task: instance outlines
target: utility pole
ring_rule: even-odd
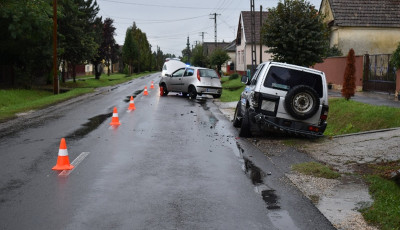
[[[260,65],[263,61],[262,60],[262,53],[263,55],[262,50],[263,43],[262,40],[262,32],[261,34],[263,23],[262,16],[263,12],[262,9],[262,5],[260,5],[260,45],[259,43],[260,47]]]
[[[213,16],[213,17],[209,19],[214,19],[214,24],[215,40],[215,47],[217,47],[217,16],[221,15],[222,14],[212,13],[214,14],[209,14]]]
[[[59,85],[58,74],[57,53],[57,0],[53,0],[53,93],[55,94],[59,94],[59,88],[58,83]]]
[[[204,42],[204,34],[206,34],[206,32],[200,32],[200,36],[202,37],[202,45]]]
[[[250,0],[251,14],[251,57],[252,61],[251,66],[251,76],[255,73],[256,65],[256,52],[255,33],[255,15],[254,0]]]

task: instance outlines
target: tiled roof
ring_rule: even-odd
[[[242,11],[241,14],[241,16],[243,20],[243,26],[245,33],[246,42],[249,43],[251,43],[251,12],[249,11]],[[260,41],[260,33],[261,29],[260,24],[260,13],[261,12],[257,11],[255,13],[255,41],[257,45]],[[268,14],[268,12],[263,11],[262,16],[263,23],[267,18]]]
[[[331,7],[334,19],[334,25],[341,26],[375,27],[400,27],[400,0],[328,0]]]

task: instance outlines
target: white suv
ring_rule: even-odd
[[[247,85],[241,94],[241,98],[237,105],[233,121],[233,125],[240,128],[238,136],[247,137],[251,136],[253,131],[266,131],[275,130],[286,133],[306,136],[311,137],[322,137],[327,125],[328,105],[328,97],[326,79],[323,72],[312,69],[299,66],[275,62],[265,62],[258,66],[254,75],[250,81],[245,75],[241,81]]]
[[[160,81],[159,86],[163,88],[163,96],[167,95],[169,91],[180,92],[184,95],[188,94],[192,99],[196,99],[197,95],[207,94],[211,95],[215,98],[219,98],[222,93],[222,88],[219,76],[218,75],[215,70],[211,69],[196,67],[188,67],[184,68],[180,68],[171,74],[166,74],[164,78],[163,76]]]

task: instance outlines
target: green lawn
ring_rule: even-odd
[[[0,122],[14,117],[18,113],[39,109],[50,105],[59,102],[84,94],[92,92],[94,88],[117,85],[118,84],[137,78],[150,74],[148,71],[144,73],[138,74],[127,77],[123,74],[113,74],[109,76],[103,74],[99,81],[87,75],[84,79],[78,78],[76,83],[70,82],[62,83],[60,88],[68,90],[67,92],[56,95],[52,94],[52,86],[48,86],[49,90],[39,89],[28,90],[18,89],[14,89],[0,90]]]
[[[229,80],[229,77],[223,77],[221,79],[223,90],[223,92],[220,99],[223,102],[227,102],[238,101],[240,97],[240,93],[244,90],[245,86],[242,82],[241,84],[241,79],[239,78],[233,80]]]

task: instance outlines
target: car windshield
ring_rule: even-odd
[[[314,89],[315,89],[319,96],[322,97],[322,91],[323,93],[322,86],[322,80],[320,75],[307,72],[275,66],[271,66],[265,81],[264,84],[265,87],[273,88],[287,91],[294,87],[298,85],[305,85],[309,86]]]
[[[218,76],[216,72],[214,71],[216,70],[208,69],[199,69],[200,75],[200,77],[218,78]]]

